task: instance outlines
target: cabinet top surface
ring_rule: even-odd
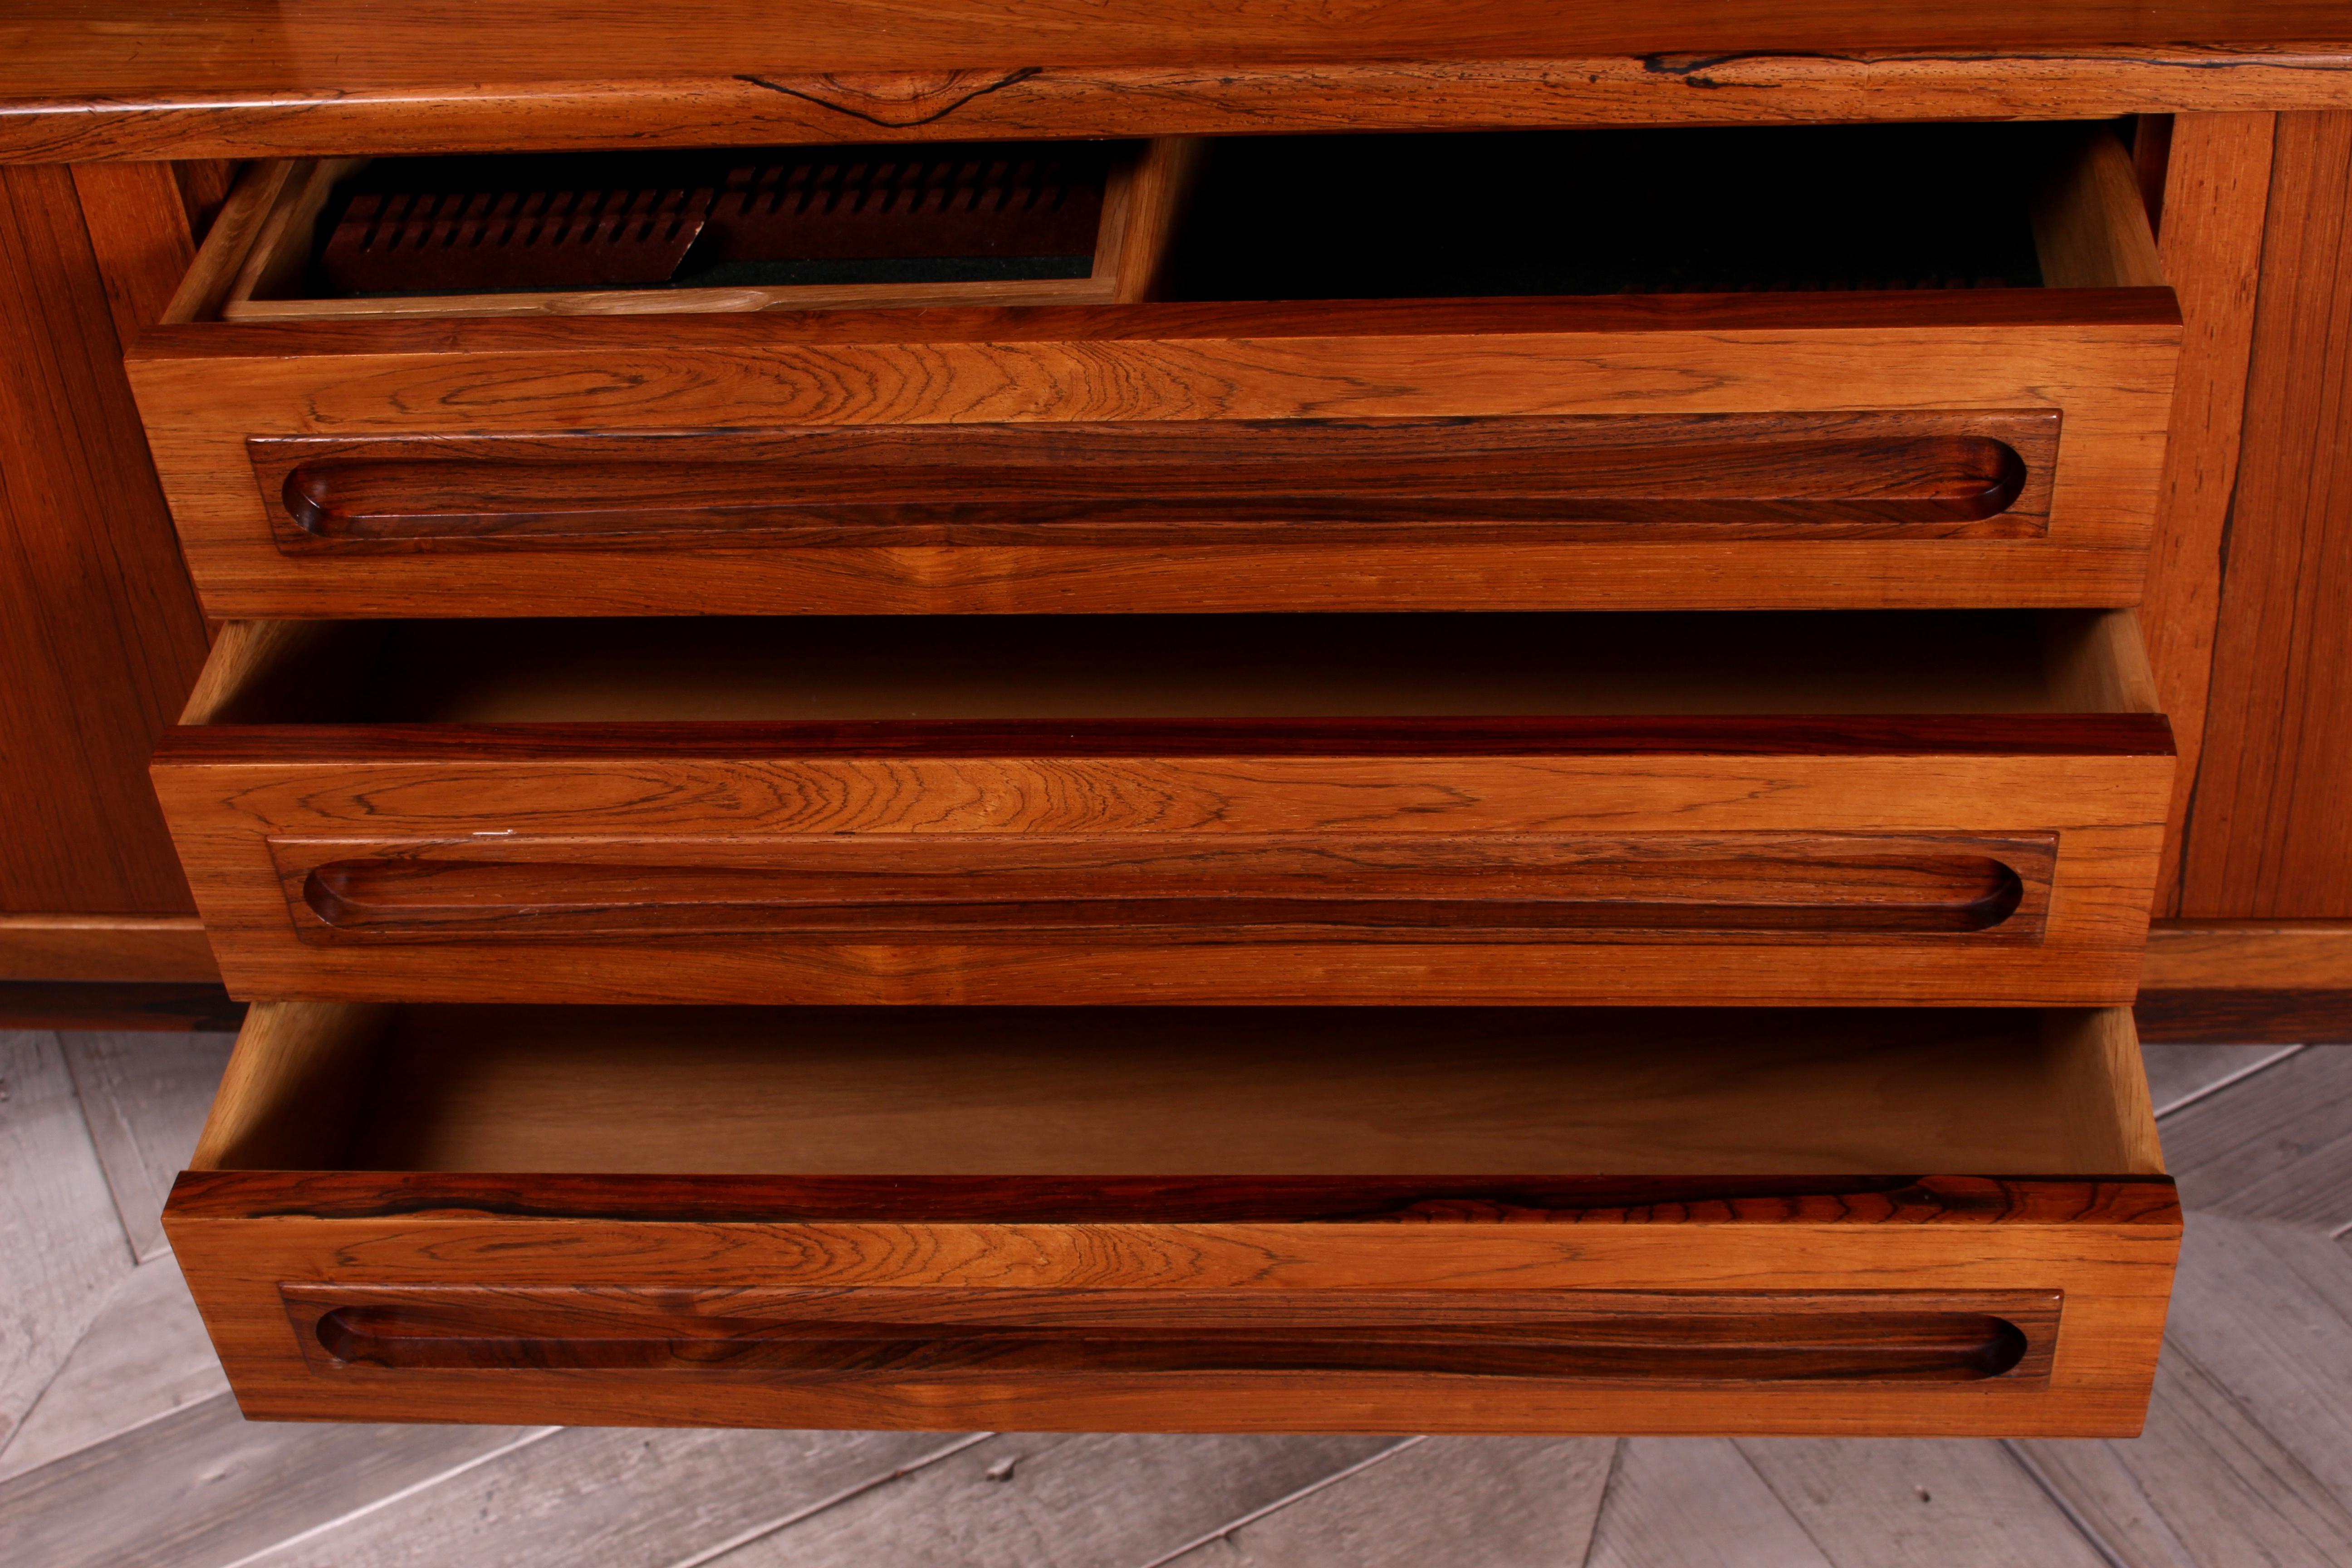
[[[580,146],[1558,124],[1958,117],[2062,118],[2136,110],[2338,107],[2352,103],[2352,13],[2342,0],[19,0],[0,14],[0,159],[17,161]]]

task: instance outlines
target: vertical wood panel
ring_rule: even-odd
[[[119,342],[127,347],[142,329],[157,321],[194,259],[195,241],[184,191],[173,163],[88,163],[70,168],[89,238],[113,316]]]
[[[2223,574],[2202,756],[2184,852],[2181,914],[2198,918],[2340,916],[2352,911],[2352,113],[2298,113],[2279,116],[2236,488],[2223,543]]]
[[[2157,529],[2152,543],[2142,623],[2164,710],[2172,719],[2180,756],[2156,914],[2178,912],[2181,844],[2198,763],[2220,597],[2222,538],[2237,468],[2276,115],[2249,113],[2182,115],[2172,121],[2159,247],[2163,270],[2179,296],[2185,329]]]
[[[204,624],[184,572],[121,370],[116,331],[69,172],[54,166],[0,169],[0,910],[182,913],[193,909],[144,773],[148,752],[193,683],[207,649]]]

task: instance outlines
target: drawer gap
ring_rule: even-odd
[[[1958,611],[1477,614],[1192,616],[751,617],[425,621],[255,628],[223,645],[189,721],[410,724],[1239,719],[1630,716],[2064,714],[2155,710],[2129,612]]]

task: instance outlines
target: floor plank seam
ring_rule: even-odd
[[[1592,1568],[1593,1554],[1601,1543],[1603,1522],[1607,1516],[1611,1496],[1618,1483],[1625,1452],[1626,1439],[1621,1436],[1613,1439],[1608,1466],[1593,1511],[1591,1526],[1588,1533],[1584,1550],[1579,1558],[1578,1568]]]
[[[279,1552],[337,1530],[359,1519],[415,1496],[490,1462],[560,1433],[566,1428],[551,1426],[532,1429],[513,1441],[489,1450],[465,1462],[382,1496],[333,1519],[330,1519],[225,1564],[220,1568],[247,1568]]]
[[[1770,1439],[1733,1439],[1731,1447],[1759,1482],[1780,1507],[1783,1514],[1805,1538],[1823,1562],[1837,1564],[1838,1561],[1801,1511],[1793,1506],[1762,1467],[1758,1465],[1748,1450],[1749,1442],[1770,1441]]]
[[[2284,1047],[2275,1054],[2240,1068],[2155,1111],[2154,1115],[2159,1121],[2201,1102],[2230,1088],[2278,1065],[2310,1048],[2309,1045],[2296,1044]]]
[[[893,1484],[1000,1435],[990,1431],[965,1435],[911,1463],[841,1489],[772,1521],[764,1522],[672,1563],[667,1568],[701,1568],[759,1541],[773,1535],[883,1486]]]
[[[2103,1532],[2085,1516],[2014,1439],[1998,1439],[2000,1448],[2019,1466],[2075,1530],[2086,1543],[2112,1568],[2136,1568],[2135,1564],[2108,1541]]]
[[[1349,1479],[1427,1440],[1426,1435],[1417,1435],[1404,1439],[1249,1512],[1215,1530],[1202,1534],[1142,1564],[1138,1568],[1160,1568],[1215,1541],[1222,1540],[1305,1499]]]
[[[234,1394],[224,1392],[198,1400],[152,1412],[121,1426],[110,1429],[105,1436],[42,1461],[40,1465],[15,1475],[0,1476],[0,1489],[16,1481],[37,1476],[50,1466],[67,1462],[90,1451],[214,1399],[234,1402]],[[0,1442],[0,1467],[5,1467],[9,1452],[39,1411],[41,1399],[47,1397],[57,1380],[53,1380],[27,1407],[25,1415],[5,1442]]]

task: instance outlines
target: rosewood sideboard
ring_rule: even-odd
[[[1372,4],[695,0],[659,8],[226,2],[16,6],[0,24],[0,1008],[52,1025],[236,1023],[238,1047],[165,1224],[244,1409],[257,1418],[968,1427],[2108,1435],[2143,1418],[2180,1233],[2137,1040],[2327,1037],[2352,1011],[2352,22],[2340,4]]]

